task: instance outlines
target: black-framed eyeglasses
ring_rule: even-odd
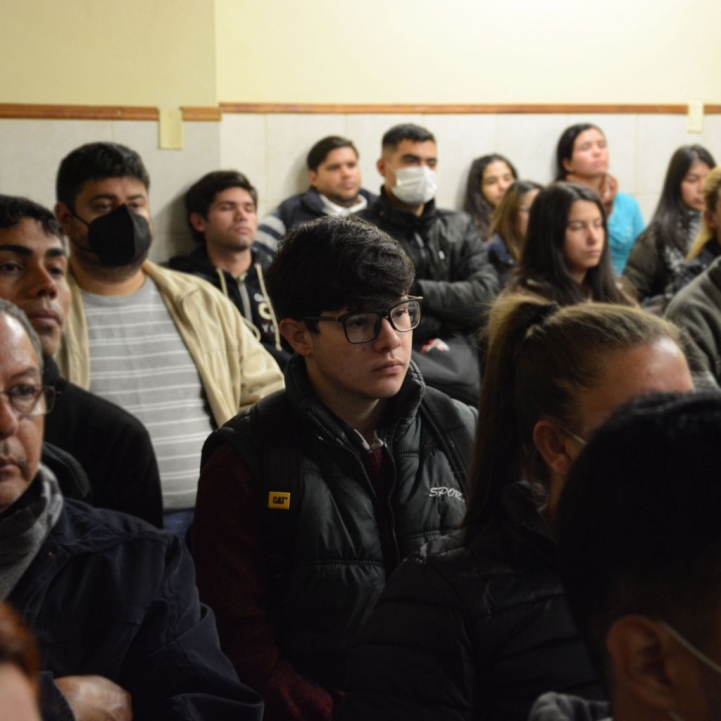
[[[421,317],[421,303],[422,297],[410,297],[407,299],[399,302],[385,311],[375,311],[347,313],[337,317],[325,316],[311,317],[306,315],[305,320],[338,322],[342,324],[347,341],[353,344],[365,343],[375,340],[380,333],[383,319],[387,319],[396,332],[408,332],[418,327]]]
[[[4,391],[0,391],[0,396],[4,396],[17,417],[26,418],[46,415],[52,410],[55,401],[56,391],[54,387],[29,384],[21,384]]]

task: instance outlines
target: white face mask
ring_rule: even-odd
[[[395,185],[391,188],[391,192],[403,203],[410,206],[417,206],[425,204],[434,198],[437,189],[436,172],[432,170],[426,165],[401,168],[395,171],[396,175]]]
[[[664,622],[659,622],[673,638],[685,648],[703,664],[710,669],[721,676],[721,665],[699,650],[670,625]],[[681,717],[673,711],[669,711],[668,714],[673,721],[683,721]]]

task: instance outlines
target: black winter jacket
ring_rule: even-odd
[[[70,454],[80,463],[90,482],[92,493],[87,500],[94,506],[128,513],[163,528],[161,487],[157,462],[148,431],[136,417],[116,405],[69,382],[60,376],[57,366],[51,358],[44,361],[43,384],[55,387],[57,394],[54,408],[45,418],[44,439]]]
[[[276,250],[278,244],[286,233],[301,223],[317,219],[327,215],[326,211],[316,189],[311,186],[306,192],[292,196],[283,201],[270,215],[263,219],[258,229],[257,238],[258,242],[266,246],[272,250]],[[358,192],[369,204],[376,200],[377,196],[362,188]]]
[[[252,246],[252,260],[251,265],[241,284],[228,272],[218,268],[212,263],[204,246],[200,246],[188,255],[173,256],[166,264],[170,269],[191,274],[204,279],[221,291],[238,309],[243,317],[257,329],[262,343],[283,369],[292,354],[291,350],[281,337],[273,310],[270,298],[266,292],[263,276],[273,259],[273,254],[263,245],[257,243]]]
[[[401,389],[388,408],[377,435],[384,441],[393,476],[388,498],[378,498],[362,459],[365,451],[360,436],[319,402],[307,379],[304,360],[295,355],[285,372],[288,405],[297,420],[299,472],[287,522],[293,524],[292,547],[281,603],[283,610],[282,649],[296,671],[330,689],[342,687],[347,649],[375,603],[390,573],[404,557],[428,541],[458,527],[465,513],[463,479],[456,478],[441,445],[418,412],[425,386],[417,370],[411,366]],[[254,486],[264,505],[269,493],[262,494],[260,458],[252,456],[255,447],[259,456],[265,441],[254,434],[253,409],[231,422],[236,434],[245,436],[248,449],[243,459],[254,478]],[[476,415],[470,407],[457,403],[459,421],[473,436]],[[206,443],[204,457],[227,437],[227,429],[220,429]],[[283,439],[268,438],[265,443],[281,452]],[[201,474],[199,500],[204,498],[207,478]],[[264,510],[262,514],[286,512]],[[262,399],[259,408],[272,399]],[[268,423],[276,432],[278,424]]]
[[[422,343],[431,338],[452,335],[455,331],[472,332],[480,325],[488,307],[495,297],[499,288],[497,275],[480,240],[473,220],[467,213],[438,209],[433,200],[426,202],[421,217],[392,205],[383,188],[381,195],[375,203],[358,213],[359,217],[377,226],[401,243],[415,265],[416,278],[410,293],[423,296],[423,317],[419,328],[414,331],[414,344]]]
[[[257,694],[239,682],[230,662],[221,654],[213,614],[199,603],[191,558],[180,539],[123,514],[92,508],[82,503],[66,500],[61,516],[7,601],[20,612],[37,638],[44,667],[41,676],[44,721],[65,721],[74,718],[52,678],[73,675],[101,675],[120,685],[132,695],[134,721],[252,720],[261,721],[263,706]]]
[[[344,721],[414,721],[525,720],[537,696],[552,689],[594,699],[604,698],[565,603],[555,566],[555,544],[533,502],[528,486],[521,483],[512,485],[504,495],[504,515],[479,530],[459,531],[429,544],[408,559],[393,574],[377,606],[349,655]]]

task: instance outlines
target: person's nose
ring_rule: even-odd
[[[0,439],[4,439],[14,435],[17,433],[19,421],[16,413],[12,407],[9,398],[3,392],[0,396]]]
[[[385,317],[381,319],[381,327],[378,335],[374,342],[378,350],[389,349],[394,349],[400,345],[400,333],[391,324],[388,318]]]
[[[39,267],[35,272],[33,278],[33,296],[41,296],[46,295],[53,299],[57,296],[58,291],[57,284],[57,279],[45,267]]]

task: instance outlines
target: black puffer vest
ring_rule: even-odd
[[[464,515],[463,479],[457,479],[440,445],[417,411],[426,387],[413,365],[378,434],[384,442],[396,475],[387,501],[377,498],[360,457],[365,451],[359,435],[320,404],[308,383],[303,358],[293,357],[286,372],[287,409],[294,417],[296,443],[300,446],[300,470],[291,500],[291,512],[265,509],[268,493],[259,487],[263,508],[260,514],[282,514],[292,526],[282,593],[283,627],[281,638],[282,652],[298,672],[329,688],[340,688],[344,677],[346,652],[384,587],[389,574],[405,556],[459,525]],[[261,486],[264,444],[278,445],[282,454],[283,438],[258,438],[251,408],[211,436],[203,452],[206,458],[221,442],[232,442]],[[468,408],[458,413],[470,436],[473,432],[474,417]]]

